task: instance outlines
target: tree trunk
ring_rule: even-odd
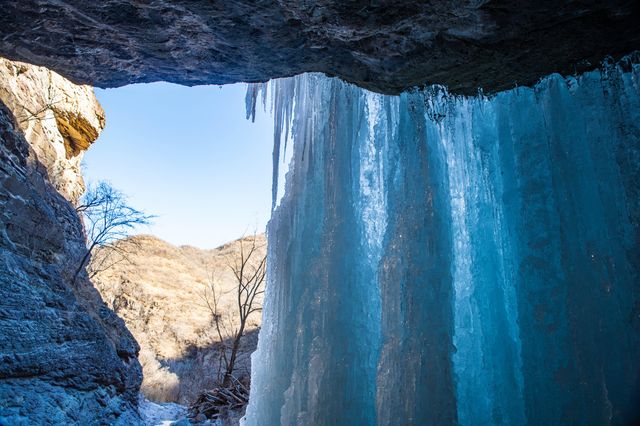
[[[227,367],[223,381],[223,386],[227,386],[230,385],[232,374],[234,367],[235,361],[237,357],[237,353],[239,348],[240,340],[242,336],[244,328],[244,324],[242,324],[238,333],[235,337],[232,347],[231,355]]]

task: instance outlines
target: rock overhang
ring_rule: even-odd
[[[378,92],[396,94],[411,87],[430,84],[443,84],[456,94],[475,94],[480,87],[487,93],[530,84],[551,73],[571,74],[596,67],[606,56],[619,57],[640,47],[640,5],[630,0],[560,2],[547,0],[539,1],[469,0],[461,2],[438,0],[409,2],[320,0],[316,1],[271,0],[221,2],[194,0],[157,0],[153,1],[107,0],[99,2],[80,0],[9,0],[3,2],[0,18],[0,55],[48,67],[79,83],[103,87],[114,87],[137,82],[166,81],[187,85],[231,83],[241,81],[260,81],[307,72],[323,72]]]

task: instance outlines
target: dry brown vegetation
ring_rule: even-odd
[[[188,246],[177,247],[152,236],[136,236],[124,240],[119,243],[133,245],[127,260],[94,276],[94,282],[106,303],[123,319],[141,346],[140,356],[144,377],[141,391],[150,399],[157,402],[191,402],[205,390],[213,388],[224,369],[220,349],[230,347],[233,342],[221,342],[214,325],[214,318],[204,299],[213,279],[219,291],[218,309],[225,315],[231,327],[238,327],[240,318],[237,307],[237,279],[228,263],[239,256],[241,243],[237,240],[212,250],[203,250]],[[234,376],[244,380],[250,373],[250,355],[256,347],[261,314],[248,316],[235,363]],[[266,252],[266,241],[263,234],[256,238],[257,246],[256,259],[263,257]],[[244,240],[245,247],[250,246],[253,237]],[[99,249],[93,261],[100,262]]]
[[[225,295],[224,286],[216,276],[215,272],[211,271],[209,285],[202,294],[202,299],[211,312],[213,325],[218,337],[221,347],[219,351],[224,370],[218,373],[218,381],[225,387],[230,387],[235,371],[235,364],[238,358],[241,340],[250,319],[262,312],[262,300],[265,288],[266,268],[266,255],[264,251],[265,245],[261,238],[254,236],[237,240],[239,248],[237,253],[227,257],[227,265],[235,278],[235,287],[227,296],[233,296],[236,302],[233,312],[222,308],[221,304]]]

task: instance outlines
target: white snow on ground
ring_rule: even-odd
[[[184,418],[187,413],[187,407],[174,403],[156,403],[148,400],[141,396],[139,402],[139,411],[144,421],[146,426],[169,426],[172,422]]]

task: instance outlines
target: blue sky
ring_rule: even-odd
[[[176,245],[187,244],[203,248],[213,248],[253,230],[263,231],[270,214],[271,162],[273,124],[270,115],[258,112],[255,124],[245,119],[244,95],[247,85],[185,87],[166,83],[152,83],[105,90],[96,89],[96,94],[106,113],[107,127],[86,154],[84,174],[86,182],[107,180],[127,195],[132,206],[158,216],[151,226],[140,229],[139,233],[150,233]]]

